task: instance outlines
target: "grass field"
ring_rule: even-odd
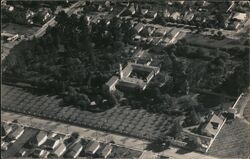
[[[250,153],[250,126],[240,119],[235,119],[230,123],[226,123],[215,140],[208,152],[208,154],[218,157],[223,158],[245,158],[249,157]]]
[[[120,107],[115,107],[104,112],[98,113],[94,113],[86,111],[80,110],[72,106],[64,107],[59,106],[61,99],[58,99],[54,96],[40,95],[36,95],[26,91],[21,88],[16,87],[12,86],[2,85],[2,109],[31,115],[38,116],[43,118],[56,120],[81,126],[93,128],[121,134],[125,134],[129,136],[137,137],[143,139],[147,139],[151,140],[163,135],[164,137],[173,123],[167,115],[159,114],[155,114],[149,113],[142,109],[133,109],[124,106]]]

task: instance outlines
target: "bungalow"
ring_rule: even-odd
[[[33,157],[42,158],[46,158],[48,154],[48,151],[38,148],[36,148],[33,153]]]
[[[8,137],[9,138],[13,140],[17,140],[24,132],[24,127],[20,126],[18,126],[17,129],[16,129],[9,134]]]
[[[172,15],[171,14],[167,9],[165,11],[164,9],[163,16],[164,18],[168,18]]]
[[[141,9],[141,14],[144,15],[148,13],[148,9]]]
[[[148,11],[145,15],[146,19],[147,18],[155,19],[157,17],[158,13],[154,11]]]
[[[98,153],[98,156],[102,157],[100,158],[105,158],[105,159],[109,156],[112,151],[112,149],[113,147],[109,144],[110,145],[106,145],[102,150],[99,155]]]
[[[24,157],[27,153],[28,149],[24,148],[21,148],[17,154],[16,153],[17,157]]]
[[[181,15],[179,12],[175,12],[171,14],[171,18],[175,21],[180,19]]]
[[[190,12],[185,12],[183,19],[184,21],[188,22],[192,21],[194,17],[194,13]]]
[[[172,29],[168,28],[164,28],[166,27],[162,28],[157,28],[154,33],[154,36],[160,37],[161,36],[165,36],[167,33],[168,32]]]
[[[135,7],[136,6],[132,5],[128,8],[128,12],[132,15],[134,15],[136,11]]]
[[[51,139],[47,139],[45,143],[44,142],[43,147],[47,149],[54,150],[60,143],[60,139],[59,139],[49,138]]]
[[[3,137],[7,135],[12,131],[12,127],[9,125],[5,123],[2,123],[1,126],[1,136]]]
[[[242,22],[246,20],[247,16],[247,14],[245,13],[236,12],[233,16],[232,19],[233,20]]]
[[[110,80],[107,82],[106,82],[105,86],[107,87],[109,91],[111,91],[115,90],[115,86],[119,80],[119,77],[117,76],[112,76]]]
[[[144,24],[143,23],[139,23],[135,25],[134,29],[137,33],[141,32],[144,27]]]
[[[66,155],[67,158],[74,158],[78,157],[78,156],[82,150],[83,148],[82,144],[79,142],[75,144],[69,151]]]
[[[40,131],[35,137],[30,140],[29,144],[33,146],[39,146],[46,142],[47,138],[48,138],[47,134],[48,133],[44,131]]]
[[[7,151],[8,150],[8,146],[10,143],[2,141],[1,142],[1,150],[3,151]]]
[[[52,155],[56,157],[61,157],[64,152],[66,151],[66,147],[64,143],[62,141],[59,146],[52,152]]]
[[[85,150],[85,153],[89,155],[94,155],[99,148],[100,147],[100,143],[96,141],[91,141],[93,142],[90,142],[87,146]]]
[[[156,28],[148,26],[144,28],[140,33],[140,35],[145,36],[143,37],[147,37],[150,36],[154,33],[155,29]]]
[[[207,124],[205,124],[201,130],[203,134],[207,135],[208,136],[214,137],[216,135],[223,123],[223,119],[220,117],[213,113],[210,117],[210,118]]]

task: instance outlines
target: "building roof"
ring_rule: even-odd
[[[70,150],[67,154],[66,156],[69,157],[75,158],[79,155],[83,148],[82,144],[79,142],[75,144]]]
[[[112,146],[110,145],[106,145],[102,151],[101,152],[101,157],[107,158],[109,154],[110,154],[112,150]]]
[[[118,76],[112,76],[108,82],[106,82],[106,85],[109,87],[111,87],[118,82],[119,78]]]
[[[190,12],[186,12],[183,18],[185,21],[191,21],[194,17],[194,13]]]
[[[66,150],[66,145],[65,147],[64,143],[61,142],[59,146],[52,152],[52,154],[58,156],[56,157],[60,157]]]
[[[172,12],[171,18],[175,19],[173,20],[178,20],[181,14],[178,12],[174,12],[173,14]]]
[[[94,153],[99,149],[100,145],[100,143],[96,141],[93,141],[89,143],[85,150],[86,153],[96,154]]]
[[[154,11],[149,11],[144,15],[148,18],[155,18],[156,17],[158,13]]]
[[[46,141],[47,137],[47,132],[43,131],[40,131],[36,136],[34,139],[34,143],[36,144],[40,144],[39,145],[44,143]]]
[[[154,33],[154,35],[159,36],[164,36],[167,32],[171,30],[172,29],[164,28],[166,27],[162,28],[164,27],[160,28],[157,28]]]
[[[12,127],[9,125],[5,123],[2,123],[1,126],[1,135],[3,136],[7,135],[12,131]]]
[[[210,119],[208,123],[205,125],[204,130],[208,135],[210,135],[215,136],[216,134],[219,130],[219,129],[223,122],[223,119],[222,119],[215,114],[213,114]]]
[[[236,20],[243,21],[247,18],[247,14],[245,13],[236,12],[233,17],[232,19]]]
[[[16,139],[20,137],[23,133],[24,132],[24,128],[22,126],[18,126],[17,129],[16,129],[9,134],[8,137],[12,139]]]
[[[137,24],[136,24],[134,28],[138,33],[143,29],[144,25],[143,23],[139,23]]]
[[[59,145],[60,141],[60,139],[59,139],[49,138],[51,139],[47,139],[47,140],[44,144],[45,147],[48,148],[53,149],[57,146]]]
[[[134,5],[133,5],[131,5],[128,10],[131,14],[135,14],[135,10],[136,12],[135,7]]]
[[[150,36],[152,33],[153,35],[153,33],[155,29],[155,28],[147,26],[148,27],[146,27],[141,31],[141,35],[146,36]]]

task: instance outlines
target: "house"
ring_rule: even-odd
[[[140,35],[145,36],[143,37],[147,37],[150,36],[154,33],[155,29],[156,28],[148,26],[144,28],[140,33]]]
[[[52,15],[52,13],[51,9],[47,8],[40,8],[37,13],[36,12],[34,19],[35,17],[38,21],[38,22],[43,24],[43,23],[47,22]]]
[[[183,15],[183,20],[187,22],[188,22],[192,21],[194,17],[194,13],[190,12],[185,12],[184,17]]]
[[[175,12],[171,14],[171,18],[175,21],[180,19],[181,15],[179,12]]]
[[[132,4],[128,9],[128,11],[130,15],[134,15],[136,11],[135,6]]]
[[[27,153],[28,149],[24,148],[21,148],[17,154],[15,155],[18,157],[24,157]]]
[[[155,37],[154,39],[153,37],[152,44],[152,45],[156,45],[155,46],[160,44],[162,42],[162,38],[160,37]]]
[[[143,23],[139,23],[135,25],[134,30],[138,33],[140,33],[144,27],[144,24]]]
[[[89,155],[94,155],[99,148],[100,147],[100,143],[96,141],[93,141],[91,142],[86,146],[85,153]]]
[[[66,157],[70,158],[74,158],[78,157],[78,156],[82,150],[83,148],[82,144],[79,142],[74,145],[73,146],[68,152],[67,151]]]
[[[169,18],[171,15],[171,14],[166,8],[163,13],[163,17],[165,18]]]
[[[12,127],[9,125],[5,123],[2,123],[1,126],[1,136],[3,137],[7,135],[12,131]]]
[[[56,157],[61,157],[66,150],[66,147],[64,143],[62,142],[61,142],[58,147],[54,150],[53,149],[52,155]]]
[[[117,76],[112,76],[110,80],[109,81],[105,83],[105,86],[109,89],[107,90],[111,91],[115,90],[115,86],[117,83],[119,79],[119,77]]]
[[[3,151],[7,151],[8,150],[8,146],[10,143],[2,141],[1,142],[1,150]]]
[[[223,121],[223,119],[215,114],[213,114],[215,113],[211,114],[210,118],[207,123],[208,124],[205,124],[201,130],[203,134],[204,134],[208,136],[214,137],[217,133],[222,125]]]
[[[233,29],[234,30],[240,29],[239,28],[241,25],[241,23],[237,21],[235,21],[230,25],[228,26]]]
[[[17,140],[24,132],[24,127],[20,126],[17,127],[17,128],[8,135],[8,139],[9,138],[13,140]]]
[[[157,17],[158,13],[154,11],[148,11],[145,15],[146,19],[147,18],[155,19]]]
[[[35,137],[31,139],[29,143],[31,144],[29,145],[35,146],[39,146],[46,142],[47,138],[48,138],[47,134],[48,133],[44,131],[40,131]]]
[[[148,13],[148,9],[141,9],[141,14],[144,15]]]
[[[54,150],[60,143],[60,139],[48,138],[50,139],[47,139],[45,143],[44,142],[43,147],[47,149]]]
[[[157,28],[154,33],[153,35],[157,37],[163,36],[167,35],[165,34],[171,30],[172,29],[168,28]]]
[[[38,148],[36,148],[33,153],[33,157],[42,158],[46,158],[48,154],[48,151]]]
[[[107,158],[110,154],[112,152],[112,148],[114,148],[109,144],[110,145],[106,145],[101,151],[100,154],[97,155],[100,156],[102,158]]]
[[[232,19],[233,20],[241,22],[245,21],[247,17],[247,14],[245,13],[236,12],[233,16]]]

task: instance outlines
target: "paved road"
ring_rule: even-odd
[[[20,138],[16,140],[16,142],[11,145],[8,149],[8,150],[3,152],[2,154],[2,158],[5,158],[14,157],[14,156],[23,146],[26,142],[38,132],[38,130],[29,128],[25,128],[25,130],[21,137]]]
[[[19,114],[10,112],[2,111],[1,114],[1,120],[4,121],[12,121],[16,119],[18,119],[20,123],[27,126],[39,129],[43,129],[47,131],[53,131],[59,133],[65,134],[69,134],[73,132],[78,132],[81,138],[94,139],[101,142],[106,142],[113,141],[118,145],[122,146],[139,151],[143,151],[144,152],[142,157],[140,158],[147,159],[152,159],[158,154],[152,152],[144,151],[147,146],[149,142],[150,141],[142,140],[138,139],[110,133],[94,130],[92,129],[75,126],[54,121],[46,120],[35,117]],[[172,158],[181,159],[185,158],[186,159],[215,159],[214,157],[208,156],[205,155],[200,153],[194,152],[192,152],[184,154],[180,154],[176,153],[178,149],[173,147],[171,147],[171,149],[166,150],[159,154],[166,156],[171,156]]]

